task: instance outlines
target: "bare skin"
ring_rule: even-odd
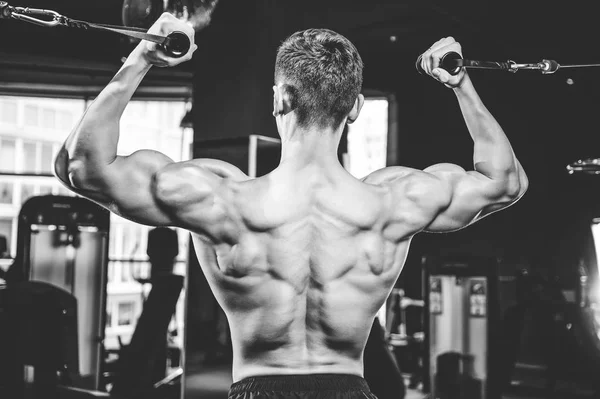
[[[279,167],[264,177],[251,179],[235,167],[219,160],[199,159],[177,163],[155,151],[139,151],[127,157],[116,157],[116,145],[119,136],[118,121],[133,92],[151,65],[174,65],[182,60],[168,59],[157,49],[139,45],[112,81],[94,101],[56,158],[56,174],[68,188],[93,200],[120,215],[143,224],[176,226],[190,230],[199,262],[214,293],[229,319],[234,352],[233,381],[256,375],[335,373],[363,375],[362,354],[375,314],[384,303],[401,272],[412,237],[420,231],[444,232],[460,229],[519,200],[527,188],[527,179],[503,131],[485,108],[465,73],[453,78],[435,71],[440,54],[461,49],[451,37],[437,42],[425,56],[426,70],[436,79],[454,89],[475,145],[475,171],[467,172],[455,165],[436,165],[423,171],[400,167],[384,168],[359,181],[346,172],[337,160],[337,148],[344,125],[357,119],[364,99],[360,95],[343,125],[324,130],[300,128],[278,81],[274,89],[274,112],[282,142],[282,158]],[[179,22],[165,14],[151,30],[158,33],[184,29]]]

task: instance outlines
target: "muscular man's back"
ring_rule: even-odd
[[[453,89],[473,142],[474,170],[467,171],[456,165],[438,164],[421,171],[398,167],[385,168],[370,175],[363,183],[351,177],[337,162],[337,151],[345,126],[357,120],[365,100],[361,93],[363,63],[354,45],[341,35],[326,29],[311,29],[294,33],[278,47],[273,88],[273,114],[282,145],[280,166],[268,176],[251,181],[236,167],[217,160],[195,160],[178,164],[160,152],[144,149],[123,157],[117,154],[120,118],[142,79],[152,66],[173,66],[190,59],[195,48],[193,29],[170,14],[165,14],[150,28],[153,33],[185,32],[190,39],[190,51],[181,58],[169,57],[160,47],[139,43],[111,81],[96,98],[67,139],[55,159],[55,173],[68,188],[135,222],[156,226],[178,226],[192,231],[198,258],[213,291],[228,316],[234,348],[233,384],[229,398],[284,397],[294,390],[300,398],[308,391],[330,392],[325,397],[373,397],[362,375],[362,352],[376,311],[384,302],[401,271],[411,237],[420,231],[443,232],[458,230],[515,203],[527,190],[528,180],[504,132],[482,102],[464,70],[453,76],[439,66],[440,59],[449,52],[461,53],[461,47],[451,36],[434,43],[422,56],[420,66],[429,75]],[[315,374],[285,378],[272,378],[276,374]]]
[[[376,311],[383,305],[401,270],[408,247],[408,240],[389,240],[384,233],[392,202],[386,189],[360,182],[341,169],[327,170],[314,165],[298,171],[281,167],[263,178],[241,182],[224,180],[210,210],[220,220],[213,224],[218,230],[194,235],[194,242],[199,261],[217,298],[228,316],[234,348],[234,381],[253,375],[325,373],[342,373],[362,375],[362,352]],[[193,230],[193,212],[185,222]]]

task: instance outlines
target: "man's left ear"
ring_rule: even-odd
[[[273,87],[273,116],[277,116],[283,114],[283,97],[281,94],[280,87],[275,85]]]
[[[361,94],[359,94],[347,118],[347,124],[352,124],[357,119],[364,104],[364,96]]]
[[[294,87],[290,85],[285,84],[281,84],[273,87],[274,93],[274,105],[273,116],[286,115],[291,112],[295,109],[295,98],[296,96]]]

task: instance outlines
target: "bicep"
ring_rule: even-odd
[[[507,181],[496,179],[492,179],[476,171],[466,171],[457,165],[447,164],[439,164],[426,169],[423,171],[435,177],[440,182],[437,186],[438,194],[448,198],[448,204],[437,213],[425,230],[429,232],[446,232],[461,229],[485,217],[510,205],[515,202],[515,198],[507,194]]]

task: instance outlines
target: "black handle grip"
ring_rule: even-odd
[[[452,75],[456,75],[459,73],[462,66],[458,61],[462,59],[461,55],[455,52],[447,52],[440,60],[440,67],[448,72]],[[425,74],[425,72],[421,66],[422,56],[421,54],[417,60],[415,64],[417,71],[421,74]]]
[[[187,54],[190,48],[191,44],[189,37],[185,33],[178,31],[174,31],[168,35],[165,41],[162,45],[166,53],[170,56],[174,58],[179,58]]]

